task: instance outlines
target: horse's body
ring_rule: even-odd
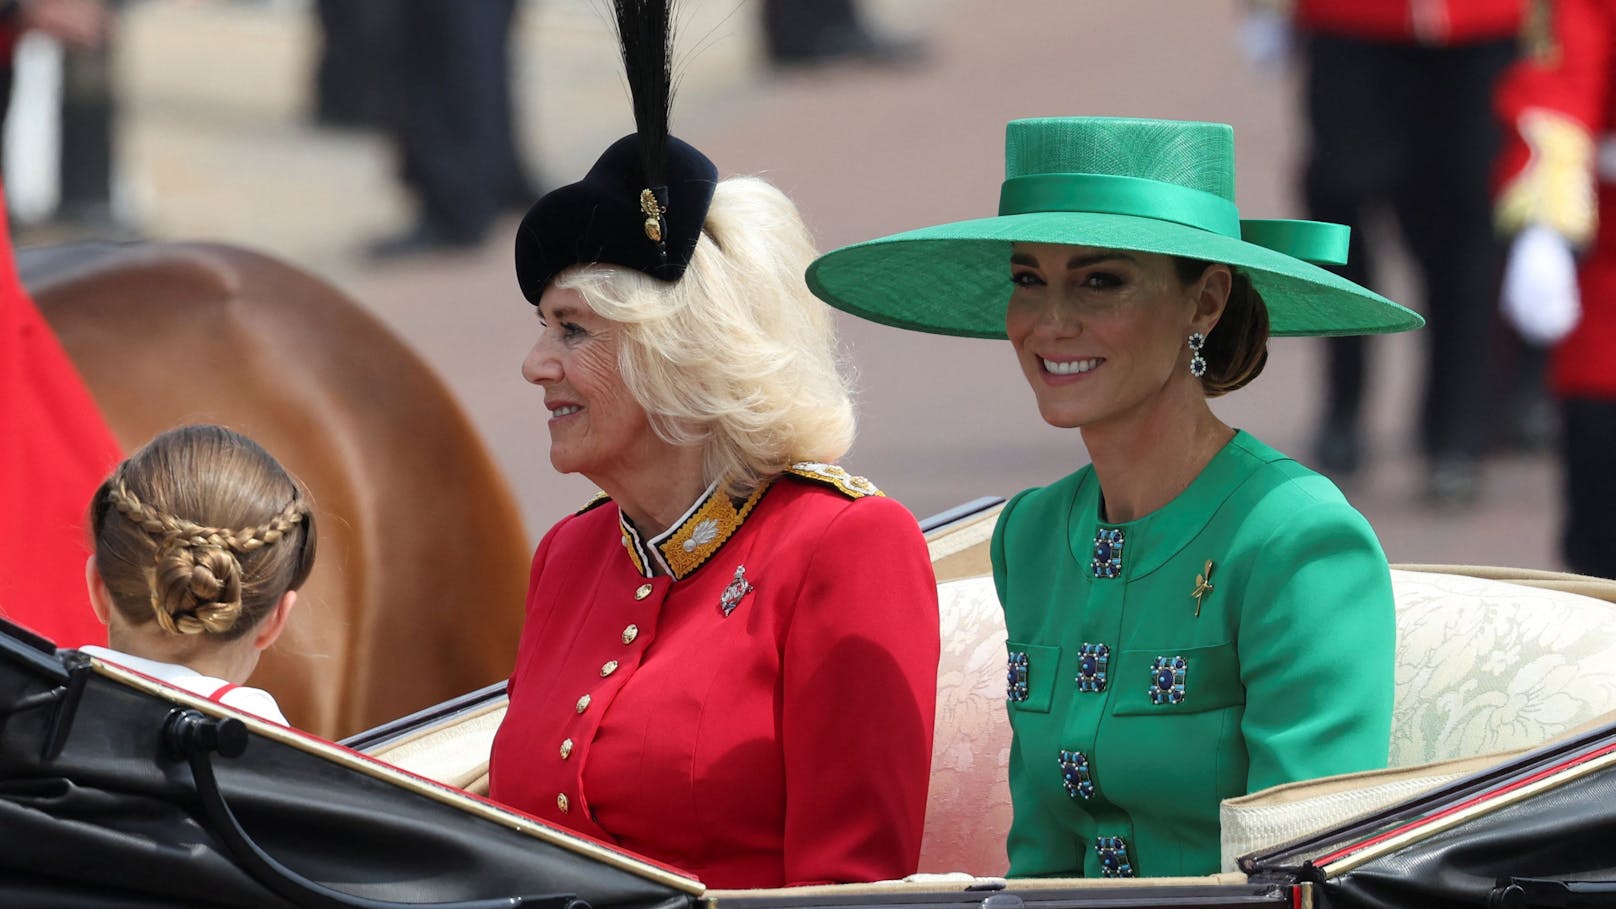
[[[508,489],[468,421],[437,376],[387,328],[331,286],[275,260],[231,247],[197,244],[147,245],[24,251],[19,257],[23,279],[121,442],[131,450],[162,430],[187,422],[217,422],[259,440],[307,484],[316,504],[320,536],[318,562],[281,641],[266,657],[251,682],[274,693],[293,724],[330,738],[350,733],[501,678],[509,671],[519,630],[528,550],[526,535]]]

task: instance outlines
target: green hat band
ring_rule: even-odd
[[[1077,173],[1044,173],[1009,178],[1002,183],[999,216],[1047,212],[1074,212],[1125,215],[1180,224],[1258,245],[1314,264],[1346,264],[1350,229],[1344,225],[1300,220],[1242,220],[1234,203],[1216,194],[1160,181],[1117,175]]]

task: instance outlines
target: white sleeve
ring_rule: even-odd
[[[285,718],[272,695],[261,689],[246,687],[237,687],[227,692],[220,700],[226,705],[252,714],[260,718],[283,725],[290,725]]]

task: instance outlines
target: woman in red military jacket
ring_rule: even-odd
[[[550,530],[536,552],[507,715],[494,740],[490,796],[547,821],[688,870],[712,887],[745,888],[897,878],[916,871],[929,777],[939,640],[936,587],[925,542],[912,515],[869,483],[832,464],[850,445],[855,424],[829,310],[809,293],[801,276],[816,252],[793,204],[758,178],[716,179],[716,167],[699,151],[649,125],[642,109],[641,131],[611,146],[583,180],[541,198],[518,229],[518,282],[539,311],[540,336],[523,364],[524,377],[544,390],[555,469],[584,474],[604,494]],[[630,66],[635,93],[658,93]]]

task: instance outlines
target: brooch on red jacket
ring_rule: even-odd
[[[744,565],[738,565],[732,581],[723,591],[720,598],[720,608],[725,617],[731,614],[745,595],[751,592],[755,588],[746,580]]]

